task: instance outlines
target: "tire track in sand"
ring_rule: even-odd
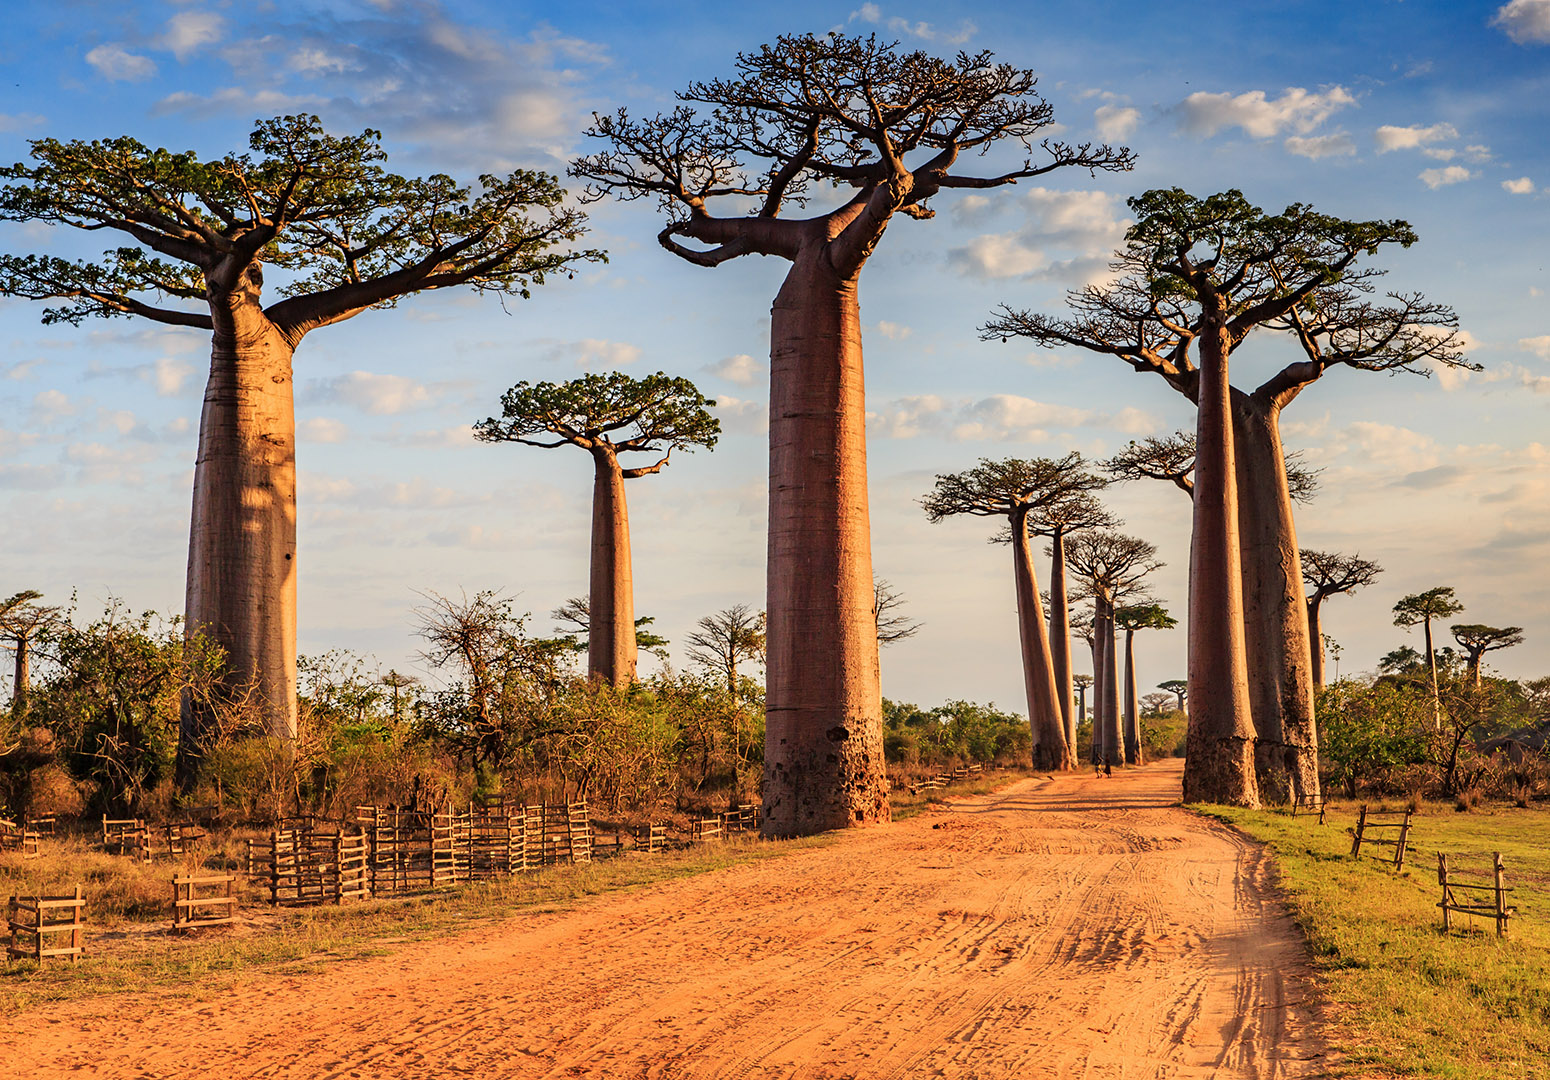
[[[245,1078],[626,1078],[630,1080],[1051,1077],[1090,1080],[1294,1080],[1327,1072],[1299,939],[1276,901],[1264,852],[1234,832],[1176,808],[1180,763],[1166,762],[1102,779],[1073,775],[1019,783],[997,794],[960,800],[904,823],[847,834],[834,845],[473,930],[463,937],[401,946],[393,955],[328,965],[309,978],[258,976],[229,995],[193,1004],[176,995],[122,995],[39,1010],[0,1024],[8,1065],[23,1076],[159,1080],[196,1075]]]

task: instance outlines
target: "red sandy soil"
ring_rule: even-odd
[[[961,799],[902,823],[845,834],[836,844],[481,927],[459,938],[396,946],[393,955],[323,965],[310,977],[263,975],[215,1000],[148,994],[111,996],[41,1009],[0,1024],[0,1074],[9,1077],[236,1078],[775,1078],[1282,1078],[1322,1076],[1328,1068],[1300,940],[1276,898],[1265,852],[1233,831],[1177,808],[1180,763],[1166,762],[1100,779],[1078,774],[1022,781],[996,794]]]

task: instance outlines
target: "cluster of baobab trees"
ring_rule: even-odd
[[[859,278],[896,218],[929,221],[936,197],[959,190],[984,192],[1060,171],[1123,172],[1134,163],[1129,149],[1050,138],[1055,118],[1032,73],[982,53],[943,59],[878,40],[834,34],[786,36],[735,59],[731,76],[688,84],[674,109],[652,116],[600,114],[586,133],[603,147],[571,163],[588,199],[655,200],[665,220],[657,238],[664,251],[703,269],[759,254],[791,264],[772,306],[764,826],[773,834],[801,833],[888,818],[867,493]],[[186,628],[223,646],[232,692],[257,695],[273,735],[295,735],[295,590],[297,574],[293,357],[307,333],[423,291],[456,287],[527,298],[533,287],[603,256],[581,245],[586,221],[553,176],[522,170],[463,186],[442,175],[414,179],[387,172],[379,132],[334,137],[311,115],[259,122],[245,151],[211,159],[149,148],[132,138],[32,142],[32,162],[0,169],[0,219],[109,231],[125,244],[93,262],[38,255],[0,255],[0,294],[49,301],[46,322],[129,315],[211,334],[211,366],[199,432],[186,593]],[[1281,410],[1330,368],[1425,372],[1428,365],[1462,365],[1451,310],[1410,294],[1375,300],[1362,256],[1416,239],[1405,222],[1338,220],[1301,205],[1268,215],[1233,191],[1201,199],[1172,188],[1130,200],[1137,222],[1116,258],[1116,281],[1075,292],[1063,318],[1001,308],[982,332],[1106,354],[1165,380],[1198,408],[1193,450],[1187,798],[1253,804],[1266,792],[1317,784],[1308,622],[1278,423]],[[628,682],[633,661],[624,480],[660,469],[672,449],[712,445],[717,431],[697,390],[663,375],[636,386],[603,375],[577,386],[515,386],[480,438],[586,448],[596,463],[589,657],[598,677]],[[1070,763],[1069,635],[1044,629],[1024,531],[1013,528],[1039,761],[1055,768]],[[1228,358],[1254,330],[1290,336],[1305,355],[1250,392],[1229,384]],[[1087,558],[1099,640],[1112,639],[1135,566],[1073,544],[1055,566]],[[184,705],[179,771],[194,775],[210,720],[192,698]],[[1059,551],[1083,512],[1079,490],[1064,525],[1054,504],[1027,510]],[[1125,735],[1106,719],[1104,741],[1116,753]],[[619,454],[661,455],[622,465]]]

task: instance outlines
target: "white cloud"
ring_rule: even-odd
[[[715,364],[706,366],[702,370],[738,385],[750,386],[762,381],[767,371],[767,365],[746,354],[740,354],[725,358]]]
[[[150,373],[159,396],[168,397],[176,396],[180,392],[185,381],[195,370],[192,364],[171,357],[163,356],[154,361]]]
[[[1355,104],[1356,98],[1341,86],[1335,86],[1313,93],[1299,87],[1286,88],[1279,98],[1269,99],[1265,91],[1257,90],[1239,94],[1195,92],[1176,107],[1181,127],[1189,133],[1202,137],[1210,137],[1225,128],[1238,127],[1253,138],[1269,138],[1287,130],[1306,135],[1339,109]]]
[[[1550,44],[1550,0],[1511,0],[1495,13],[1490,24],[1502,28],[1515,43],[1522,44]]]
[[[958,441],[1035,442],[1048,440],[1053,432],[1078,428],[1101,428],[1129,435],[1143,435],[1159,430],[1159,420],[1146,412],[1129,407],[1114,413],[1042,402],[1017,395],[997,394],[975,401],[965,400],[951,401],[936,395],[921,395],[892,400],[885,409],[867,413],[868,428],[876,437],[902,439],[931,435]]]
[[[877,333],[890,340],[901,341],[910,337],[913,333],[912,328],[906,325],[883,320],[876,324]]]
[[[318,443],[343,443],[349,435],[349,428],[343,422],[336,419],[323,417],[312,417],[298,424],[298,434],[303,441]]]
[[[1405,127],[1386,125],[1378,127],[1374,134],[1374,141],[1380,154],[1403,149],[1418,149],[1443,140],[1457,138],[1458,132],[1451,124],[1439,123],[1429,126],[1413,125]]]
[[[224,20],[216,13],[201,11],[184,11],[174,15],[168,20],[161,42],[164,47],[171,51],[181,63],[201,47],[219,41],[224,33]]]
[[[965,44],[977,31],[977,25],[967,20],[962,21],[955,31],[942,30],[925,21],[912,21],[896,16],[885,16],[878,4],[869,2],[849,14],[848,22],[860,21],[881,26],[892,32],[915,37],[922,40],[955,46]]]
[[[1130,220],[1121,216],[1124,204],[1118,196],[1096,191],[1059,191],[1036,186],[1019,200],[1026,214],[1026,224],[1017,232],[982,235],[949,252],[949,262],[968,275],[992,280],[1019,277],[1038,277],[1070,284],[1083,284],[1105,278],[1111,253],[1121,244]],[[1068,256],[1058,261],[1051,252]]]
[[[429,386],[404,376],[372,373],[358,370],[344,375],[316,381],[309,396],[316,400],[347,405],[372,415],[393,415],[433,405],[434,397]]]
[[[635,363],[641,358],[642,350],[633,344],[591,338],[554,344],[544,354],[545,359],[552,361],[571,362],[582,368],[619,368]]]
[[[1550,361],[1550,335],[1542,335],[1540,336],[1520,339],[1517,344],[1520,349],[1531,352],[1538,356],[1541,360]]]
[[[1470,170],[1462,166],[1452,165],[1445,168],[1436,168],[1424,170],[1419,174],[1419,178],[1430,188],[1435,189],[1469,180],[1473,175]]]
[[[156,64],[149,58],[128,52],[120,43],[107,43],[94,48],[87,53],[85,59],[102,77],[110,81],[141,81],[155,75],[158,69]]]
[[[287,62],[290,69],[304,76],[336,75],[360,69],[358,62],[334,54],[322,47],[304,47],[296,50],[291,54]]]
[[[1534,190],[1534,184],[1530,177],[1525,176],[1515,179],[1501,181],[1501,185],[1503,189],[1512,194],[1531,194]]]
[[[759,435],[768,431],[768,405],[763,402],[738,398],[732,395],[718,394],[711,410],[721,423],[724,430],[730,433]]]
[[[76,406],[67,395],[60,391],[51,389],[40,392],[33,397],[32,412],[37,421],[44,423],[51,423],[56,420],[75,415],[78,410]]]
[[[1285,141],[1284,146],[1290,153],[1316,160],[1327,157],[1351,155],[1356,153],[1355,143],[1349,134],[1342,131],[1319,136],[1290,136]]]
[[[1141,118],[1140,110],[1130,106],[1104,105],[1094,111],[1094,125],[1102,139],[1114,141],[1121,140],[1129,136],[1137,127]]]

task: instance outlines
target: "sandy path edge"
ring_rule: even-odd
[[[1177,806],[1179,763],[1165,762],[1099,779],[1070,773],[959,800],[889,827],[847,833],[838,843],[479,927],[459,936],[397,947],[392,955],[325,965],[310,975],[258,975],[214,1000],[192,1003],[161,993],[119,995],[33,1010],[0,1024],[7,1067],[28,1077],[415,1077],[1052,1077],[1283,1078],[1326,1076],[1330,1064],[1304,941],[1285,910],[1268,850],[1231,827]]]

